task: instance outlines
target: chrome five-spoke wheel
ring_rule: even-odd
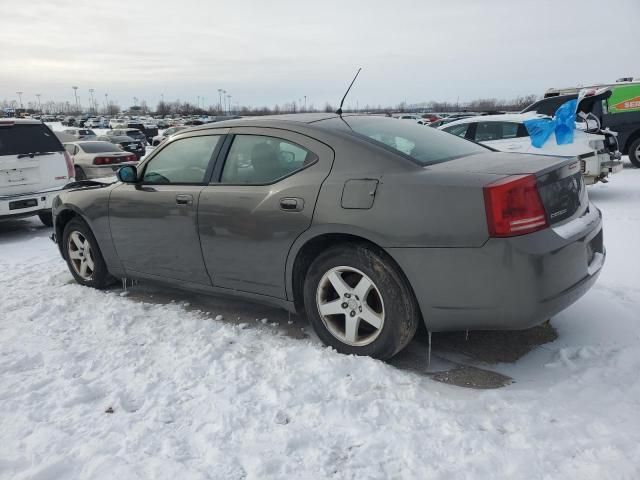
[[[344,343],[353,346],[363,346],[371,344],[379,336],[384,324],[385,318],[384,302],[379,290],[373,281],[365,274],[356,268],[345,266],[339,266],[331,269],[324,274],[319,282],[316,295],[316,303],[321,320],[327,329],[335,338]]]
[[[67,251],[69,260],[75,271],[83,280],[88,281],[92,279],[95,267],[90,244],[88,240],[81,232],[73,231],[68,238]]]

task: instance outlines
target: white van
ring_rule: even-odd
[[[41,221],[48,226],[52,226],[51,209],[53,199],[64,186],[74,180],[74,165],[70,157],[55,134],[42,121],[26,119],[0,119],[0,220],[38,215]]]

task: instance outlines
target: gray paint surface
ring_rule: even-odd
[[[178,139],[213,133],[271,135],[300,144],[318,155],[317,162],[271,185],[219,185],[216,176],[224,155],[224,147],[214,162],[210,181],[201,185],[172,185],[116,184],[102,188],[76,188],[61,194],[54,206],[59,237],[61,233],[61,222],[71,211],[83,216],[93,230],[112,274],[158,280],[177,287],[212,293],[232,293],[294,310],[293,265],[304,245],[317,237],[330,234],[354,235],[385,250],[409,280],[428,328],[434,331],[465,329],[521,329],[542,322],[575,301],[595,282],[599,271],[588,272],[590,242],[601,230],[600,214],[583,193],[579,210],[561,225],[573,225],[574,235],[567,239],[552,228],[515,238],[489,238],[482,187],[507,175],[531,173],[552,180],[570,175],[570,161],[546,157],[487,152],[424,167],[347,133],[322,128],[322,119],[333,115],[299,115],[223,122],[190,129],[173,137],[162,148]],[[347,208],[342,204],[346,184],[376,184],[371,203],[362,202],[361,191],[355,190],[354,204],[367,208]],[[283,211],[281,199],[301,199],[300,211]],[[193,205],[175,205],[176,195],[192,195]],[[140,171],[156,155],[156,151],[138,167]]]

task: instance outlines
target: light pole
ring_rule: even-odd
[[[23,109],[22,98],[22,96],[23,92],[21,91],[15,93],[19,96],[20,109]]]
[[[73,91],[74,89],[74,94],[76,107],[76,111],[80,110],[79,109],[79,107],[77,93],[78,86],[72,86]]]
[[[108,93],[106,93],[104,94],[105,98],[105,113],[108,114],[109,114]]]
[[[227,95],[228,107],[228,113],[231,114],[231,100],[232,96],[231,95]]]
[[[217,90],[219,94],[219,103],[218,108],[220,113],[222,113],[222,91],[224,91],[220,88],[217,89]]]
[[[90,110],[95,112],[95,104],[94,95],[95,89],[91,88],[89,89],[91,100],[91,108]]]
[[[40,113],[42,113],[41,102],[41,94],[36,94],[36,95],[38,102],[38,109]]]
[[[308,96],[304,95],[304,110],[306,113],[307,109],[307,97]]]

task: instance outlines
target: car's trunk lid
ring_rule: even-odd
[[[538,190],[546,212],[549,224],[556,224],[582,215],[588,207],[588,197],[580,169],[580,165],[577,158],[570,159],[540,155],[515,154],[498,152],[489,152],[480,154],[468,156],[429,167],[429,169],[484,174],[491,174],[499,176],[534,174],[537,179]]]

